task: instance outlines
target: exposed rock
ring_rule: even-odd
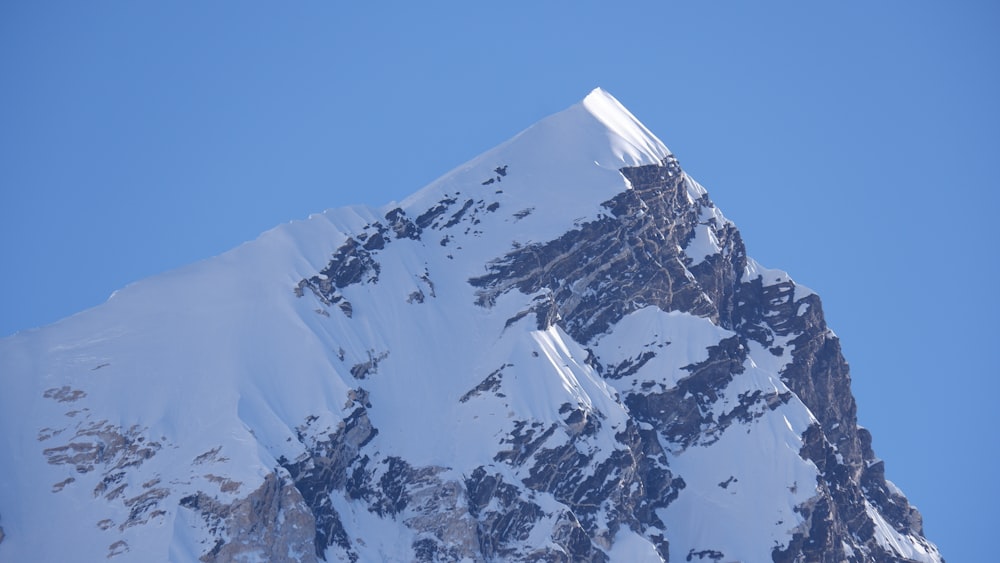
[[[340,548],[346,557],[356,558],[339,515],[328,500],[330,494],[346,492],[349,497],[358,498],[361,485],[351,481],[352,487],[345,491],[351,478],[358,480],[361,476],[356,468],[349,473],[349,467],[356,464],[365,465],[359,455],[360,449],[374,438],[378,432],[371,424],[364,406],[360,406],[342,421],[335,432],[328,435],[326,440],[310,439],[310,422],[298,429],[299,440],[308,445],[309,455],[297,461],[279,460],[289,474],[314,519],[313,543],[315,556],[322,559],[327,549],[335,545]]]
[[[704,269],[700,277],[686,269],[683,248],[693,235],[702,208],[689,202],[687,185],[682,174],[666,175],[676,167],[676,160],[668,156],[663,166],[647,166],[621,169],[633,187],[603,204],[611,215],[585,223],[550,242],[530,244],[517,248],[489,264],[489,273],[469,280],[478,289],[478,304],[490,307],[501,294],[516,288],[527,295],[546,290],[557,305],[555,313],[538,322],[541,329],[556,319],[562,319],[561,326],[578,342],[587,343],[626,315],[645,306],[654,305],[666,311],[678,310],[719,320],[720,314],[717,304],[725,301],[734,284],[721,283],[738,279],[739,273],[721,274]],[[729,266],[742,268],[745,263],[744,251],[737,231],[723,233],[723,254]]]
[[[508,367],[513,367],[513,364],[505,364],[492,372],[480,383],[474,388],[462,395],[459,400],[464,403],[470,400],[470,399],[483,393],[490,392],[494,393],[498,396],[503,397],[504,395],[498,392],[501,386],[503,370]]]
[[[429,272],[425,271],[419,278],[423,283],[427,285],[429,293],[432,298],[437,296],[435,290],[435,286],[433,282],[430,278]]]
[[[228,458],[219,455],[223,446],[218,446],[198,455],[192,462],[193,465],[199,465],[207,463],[228,461]]]
[[[435,220],[448,211],[449,206],[458,200],[454,198],[446,197],[416,218],[416,225],[422,229],[430,227]]]
[[[404,523],[412,529],[418,531],[418,538],[412,545],[416,561],[461,561],[465,560],[482,561],[479,538],[475,531],[475,523],[468,511],[465,489],[460,482],[439,480],[426,473],[429,478],[410,486],[408,496],[411,516],[406,517]]]
[[[469,199],[463,205],[460,209],[453,214],[449,220],[442,228],[449,228],[459,223],[466,212],[473,204],[475,200]]]
[[[73,402],[87,396],[84,391],[77,389],[72,389],[70,386],[66,385],[59,388],[54,388],[46,390],[43,395],[46,398],[52,399],[59,402]]]
[[[377,353],[373,350],[368,350],[368,360],[359,363],[352,366],[351,371],[352,376],[356,379],[362,380],[373,374],[377,373],[379,363],[387,358],[390,352],[386,351]]]
[[[298,490],[277,473],[271,473],[266,476],[262,485],[246,497],[230,503],[224,503],[204,493],[188,496],[179,501],[182,507],[196,511],[204,520],[215,538],[215,543],[199,559],[205,563],[229,561],[256,560],[284,563],[300,563],[317,561],[313,546],[315,531],[314,519]]]
[[[421,229],[412,221],[406,217],[406,213],[400,208],[396,208],[386,213],[385,218],[390,224],[390,228],[392,229],[396,239],[408,238],[414,240],[420,240]]]
[[[328,306],[344,302],[339,290],[357,283],[373,283],[377,282],[381,267],[373,257],[372,250],[361,245],[355,238],[349,237],[337,250],[327,266],[317,275],[301,280],[296,288],[296,295],[301,297],[307,287],[322,302]],[[350,317],[350,311],[344,310],[345,314]],[[347,307],[352,308],[348,302]]]
[[[52,492],[58,492],[62,491],[64,487],[76,481],[75,477],[69,477],[59,482],[54,484],[52,488]]]
[[[147,439],[144,434],[145,430],[136,425],[128,429],[118,428],[105,420],[80,424],[77,431],[69,442],[64,445],[47,448],[42,451],[51,465],[72,465],[78,473],[87,473],[99,466],[106,468],[106,475],[128,467],[140,465],[162,448],[161,442]]]
[[[108,548],[108,553],[107,558],[110,559],[131,551],[130,550],[128,543],[123,540],[118,540],[111,544]]]
[[[129,510],[129,514],[126,520],[118,527],[123,531],[127,528],[138,525],[147,523],[152,518],[166,515],[165,510],[157,509],[161,501],[169,496],[172,491],[166,487],[159,487],[157,488],[152,488],[132,497],[126,499],[122,502]]]

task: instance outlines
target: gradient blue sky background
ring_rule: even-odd
[[[378,205],[401,199],[452,168],[601,86],[611,92],[667,144],[741,230],[751,255],[819,292],[850,363],[861,423],[874,431],[874,446],[892,478],[924,513],[926,532],[950,561],[985,561],[996,557],[998,364],[996,360],[998,205],[996,174],[1000,153],[1000,5],[987,1],[660,2],[234,2],[3,2],[0,14],[0,335],[40,326],[103,302],[117,287],[225,251],[282,222],[350,203]]]

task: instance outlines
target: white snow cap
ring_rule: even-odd
[[[572,211],[574,218],[589,215],[591,209],[626,188],[619,170],[624,167],[660,164],[670,153],[669,149],[617,100],[601,88],[597,88],[579,102],[562,111],[546,117],[494,148],[459,166],[403,201],[400,205],[408,212],[420,213],[445,197],[494,177],[495,167],[510,165],[510,176],[502,178],[504,191],[513,204],[516,200],[523,208],[547,206],[565,207],[568,194],[586,208]],[[553,189],[562,186],[562,194]],[[392,203],[383,212],[398,204]],[[595,172],[595,166],[605,173]],[[550,215],[550,221],[559,219]]]
[[[612,148],[617,158],[627,165],[656,164],[670,153],[669,149],[614,97],[598,86],[579,104],[590,114],[607,127]]]

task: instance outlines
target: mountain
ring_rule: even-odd
[[[335,209],[276,228],[223,255],[129,285],[102,305],[49,326],[0,340],[0,561],[942,561],[936,547],[923,537],[920,514],[885,476],[866,430],[858,426],[847,365],[815,293],[748,257],[741,236],[664,145],[610,95],[600,90],[451,172],[397,205]]]

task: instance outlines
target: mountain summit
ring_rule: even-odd
[[[825,325],[820,298],[781,271],[764,268],[748,257],[739,233],[662,143],[610,95],[600,90],[447,174],[397,205],[335,209],[278,227],[223,255],[124,287],[104,304],[44,328],[0,340],[0,560],[7,561],[748,561],[942,561],[935,547],[923,537],[920,514],[885,476],[868,432],[857,425],[848,369],[836,337]]]

